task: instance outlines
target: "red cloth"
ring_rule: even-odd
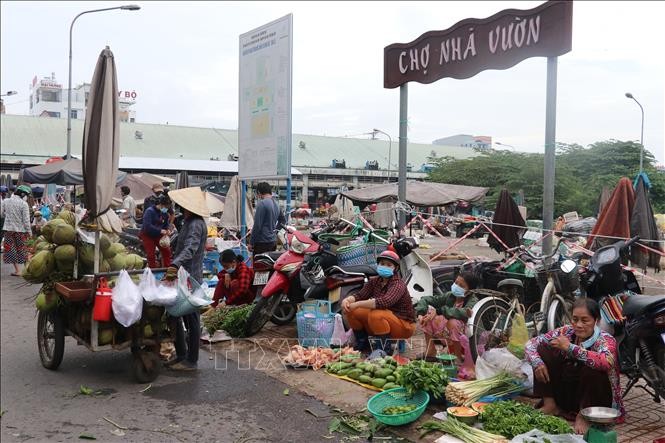
[[[146,254],[148,262],[148,266],[151,268],[158,268],[159,266],[156,259],[155,248],[158,248],[160,252],[162,261],[162,267],[170,267],[172,257],[170,247],[164,248],[159,245],[159,237],[155,239],[150,237],[142,232],[139,235],[143,243],[144,250]]]
[[[239,305],[252,303],[255,297],[255,292],[253,287],[254,271],[242,262],[238,262],[234,273],[229,274],[223,269],[218,275],[218,281],[213,298],[213,308],[221,301],[225,301],[226,305]],[[226,274],[231,276],[231,282],[228,288],[224,284]]]
[[[632,183],[628,178],[622,177],[617,185],[599,217],[587,242],[586,248],[594,250],[606,245],[615,243],[617,239],[611,239],[595,238],[594,235],[628,238],[631,236],[630,224],[631,216],[635,203],[635,196]]]
[[[378,277],[372,278],[355,296],[355,300],[358,301],[374,298],[376,303],[376,309],[388,309],[401,319],[411,322],[415,322],[415,312],[407,286],[398,276],[394,275],[384,285],[384,280]]]

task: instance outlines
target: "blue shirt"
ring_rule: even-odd
[[[168,215],[163,213],[153,205],[146,210],[143,215],[142,231],[151,238],[160,238],[162,229],[168,229]]]
[[[251,234],[251,244],[254,245],[258,243],[276,243],[276,228],[279,222],[284,224],[285,220],[275,200],[271,198],[264,198],[259,201],[256,208],[254,222]]]

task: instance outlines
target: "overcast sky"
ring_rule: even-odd
[[[139,122],[237,129],[238,116],[238,35],[292,12],[294,16],[293,132],[297,133],[334,136],[357,136],[376,127],[398,138],[399,89],[383,89],[383,47],[396,42],[409,42],[428,30],[443,30],[468,17],[484,18],[507,8],[529,9],[543,2],[524,1],[486,2],[140,2],[140,12],[114,11],[83,15],[76,23],[74,30],[73,83],[90,82],[99,52],[108,44],[115,54],[120,90],[133,90],[137,92],[136,114]],[[664,163],[664,106],[665,60],[663,53],[665,6],[664,2],[575,2],[573,16],[573,51],[558,59],[557,142],[587,144],[606,139],[638,140],[640,136],[640,109],[623,94],[630,90],[645,108],[645,146]],[[544,152],[546,59],[533,57],[506,71],[485,71],[467,80],[443,79],[430,85],[409,84],[409,141],[428,143],[440,137],[461,133],[492,136],[494,140],[524,151]],[[5,98],[8,113],[28,114],[29,83],[36,74],[40,78],[55,73],[58,82],[67,85],[69,23],[81,11],[124,4],[111,2],[1,2],[1,91],[16,90],[20,95]]]

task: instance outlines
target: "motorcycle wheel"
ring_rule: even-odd
[[[295,304],[289,301],[284,301],[282,296],[282,300],[277,306],[274,311],[270,319],[273,324],[280,326],[290,324],[295,318],[297,310]]]
[[[252,336],[259,332],[270,319],[275,309],[279,304],[283,298],[283,294],[277,295],[265,298],[261,298],[255,305],[247,319],[245,330],[245,336],[248,337]]]
[[[473,335],[470,339],[470,345],[472,356],[474,361],[487,350],[500,346],[509,336],[509,331],[512,323],[512,319],[508,321],[507,333],[495,330],[493,326],[498,318],[500,324],[504,323],[509,310],[509,306],[507,302],[501,299],[496,298],[493,303],[488,303],[481,307],[473,318]]]

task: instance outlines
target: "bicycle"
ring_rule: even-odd
[[[550,255],[537,256],[522,246],[509,249],[506,254],[519,251],[545,266],[542,270],[537,269],[537,278],[542,289],[540,303],[534,303],[526,309],[522,303],[524,286],[521,280],[511,278],[500,281],[497,287],[500,291],[484,290],[486,297],[481,299],[474,307],[467,324],[471,350],[474,360],[488,349],[501,346],[508,342],[514,317],[518,313],[522,313],[525,317],[528,332],[532,337],[546,330],[551,330],[571,321],[570,309],[574,300],[574,292],[580,286],[577,271],[577,265],[574,261],[566,259],[559,265],[550,267],[550,260],[557,254],[563,239],[562,237]]]

